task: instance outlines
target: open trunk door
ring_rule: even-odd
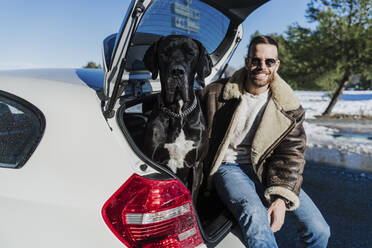
[[[160,37],[172,34],[182,34],[198,40],[205,46],[211,57],[213,64],[212,74],[206,79],[206,84],[218,76],[221,69],[231,56],[243,36],[241,24],[249,14],[269,0],[150,0],[132,0],[122,24],[119,32],[106,38],[103,43],[104,86],[103,91],[105,97],[102,103],[105,118],[111,118],[115,115],[113,109],[118,98],[122,95],[130,80],[150,80],[150,75],[142,61],[143,56],[148,47]]]

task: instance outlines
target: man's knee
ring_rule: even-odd
[[[238,201],[232,202],[233,207],[235,208],[237,217],[253,223],[254,224],[261,225],[266,222],[267,222],[268,218],[267,217],[267,210],[259,200],[245,199],[241,199]]]
[[[311,240],[316,243],[323,244],[324,244],[325,247],[330,237],[331,233],[329,225],[323,220],[315,220],[306,228],[308,228],[307,232],[305,235]]]
[[[329,225],[324,221],[320,222],[319,220],[319,222],[315,222],[313,229],[317,231],[314,233],[317,237],[318,239],[327,240],[328,240],[331,234]]]

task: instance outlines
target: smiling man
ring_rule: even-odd
[[[282,228],[287,210],[295,220],[303,247],[326,247],[330,234],[329,227],[315,205],[309,197],[301,188],[303,171],[305,163],[304,156],[306,137],[303,126],[304,110],[298,101],[292,89],[281,79],[277,73],[280,63],[278,56],[278,43],[269,36],[257,36],[251,40],[245,62],[245,67],[237,71],[228,81],[224,79],[211,84],[203,90],[202,103],[206,115],[210,141],[210,147],[205,165],[209,166],[207,171],[214,186],[221,199],[236,218],[243,232],[246,247],[278,247],[273,234]]]

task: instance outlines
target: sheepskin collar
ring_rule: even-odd
[[[297,109],[300,105],[298,100],[290,86],[276,73],[274,76],[274,79],[270,86],[272,94],[271,96],[277,107],[281,110],[287,111],[291,111]],[[239,99],[245,90],[244,85],[246,79],[246,75],[247,71],[244,67],[234,73],[230,80],[226,84],[224,88],[223,95],[223,100]]]

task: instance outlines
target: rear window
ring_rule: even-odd
[[[201,42],[210,54],[216,50],[225,37],[230,23],[230,19],[220,12],[212,7],[198,0],[163,0],[161,1],[155,1],[149,8],[143,17],[139,26],[136,31],[132,44],[128,51],[126,69],[131,70],[138,70],[145,69],[142,60],[144,54],[148,47],[160,37],[175,34],[188,36]]]
[[[0,167],[11,168],[20,168],[24,165],[38,145],[44,132],[45,126],[45,118],[40,110],[30,103],[16,96],[0,90]]]

